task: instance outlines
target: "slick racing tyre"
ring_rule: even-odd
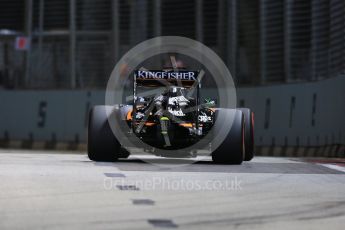
[[[125,152],[121,151],[121,146],[120,144],[114,135],[109,125],[107,114],[107,110],[109,112],[114,108],[111,106],[96,106],[91,109],[89,115],[88,132],[88,136],[87,147],[89,160],[98,161],[110,162],[115,161],[123,155],[126,155]]]
[[[223,113],[224,117],[233,117],[233,122],[230,130],[225,137],[222,143],[212,153],[212,159],[215,163],[224,164],[241,164],[244,159],[245,150],[244,141],[244,117],[243,113],[239,110],[231,109],[220,109],[217,113]],[[227,120],[221,123],[224,126],[227,121]],[[231,125],[230,121],[228,125]]]
[[[254,155],[254,115],[252,111],[251,113],[251,110],[247,108],[237,108],[244,114],[245,124],[245,155],[244,159],[245,161],[249,161],[253,159]]]

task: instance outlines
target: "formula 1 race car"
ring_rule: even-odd
[[[198,77],[199,71],[187,71],[183,70],[167,71],[138,70],[134,72],[133,87],[133,103],[111,106],[96,106],[92,108],[89,115],[88,134],[88,155],[91,160],[98,161],[115,161],[119,158],[125,158],[129,156],[130,141],[121,141],[135,139],[135,147],[142,148],[145,152],[150,146],[150,151],[155,155],[167,157],[193,157],[198,155],[198,149],[192,149],[196,146],[208,148],[214,162],[232,164],[241,164],[243,160],[250,161],[254,155],[254,114],[247,108],[232,109],[224,108],[217,108],[217,99],[204,98],[202,102],[200,97],[201,81]],[[222,140],[217,146],[213,145],[219,130],[228,126],[229,128]],[[121,134],[114,135],[117,129],[121,129]],[[114,126],[120,122],[125,125]],[[137,140],[145,144],[140,146]],[[215,122],[222,117],[222,122]],[[116,123],[110,122],[114,120],[120,120]]]

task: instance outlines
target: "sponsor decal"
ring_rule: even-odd
[[[170,108],[168,110],[172,115],[177,116],[185,116],[185,115],[181,109],[178,110],[174,110]]]
[[[138,112],[137,114],[136,112],[136,119],[141,119],[145,116],[144,113],[142,113]]]
[[[183,96],[179,96],[177,97],[170,97],[168,100],[168,104],[171,105],[177,105],[177,104],[181,106],[184,105],[188,105],[186,104],[190,101]]]
[[[212,121],[212,117],[208,116],[203,112],[200,112],[203,114],[198,116],[198,120],[201,122],[211,122]]]
[[[138,70],[139,71],[135,71],[135,76],[137,80],[157,80],[161,79],[168,80],[172,80],[191,81],[196,81],[198,73],[199,72],[193,71],[182,71],[174,72],[158,71]]]

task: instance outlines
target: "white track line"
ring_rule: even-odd
[[[345,167],[340,166],[332,164],[317,164],[328,168],[335,170],[343,172],[345,172]]]

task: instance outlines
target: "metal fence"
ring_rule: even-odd
[[[252,85],[316,80],[331,77],[345,72],[345,0],[262,0],[258,1],[246,0],[25,0],[1,0],[0,5],[0,85],[9,88],[104,88],[112,69],[119,58],[134,45],[149,38],[167,35],[183,36],[198,40],[215,50],[228,66],[238,84],[243,85]],[[30,43],[29,49],[22,51],[15,49],[15,41],[18,36],[25,36]]]

